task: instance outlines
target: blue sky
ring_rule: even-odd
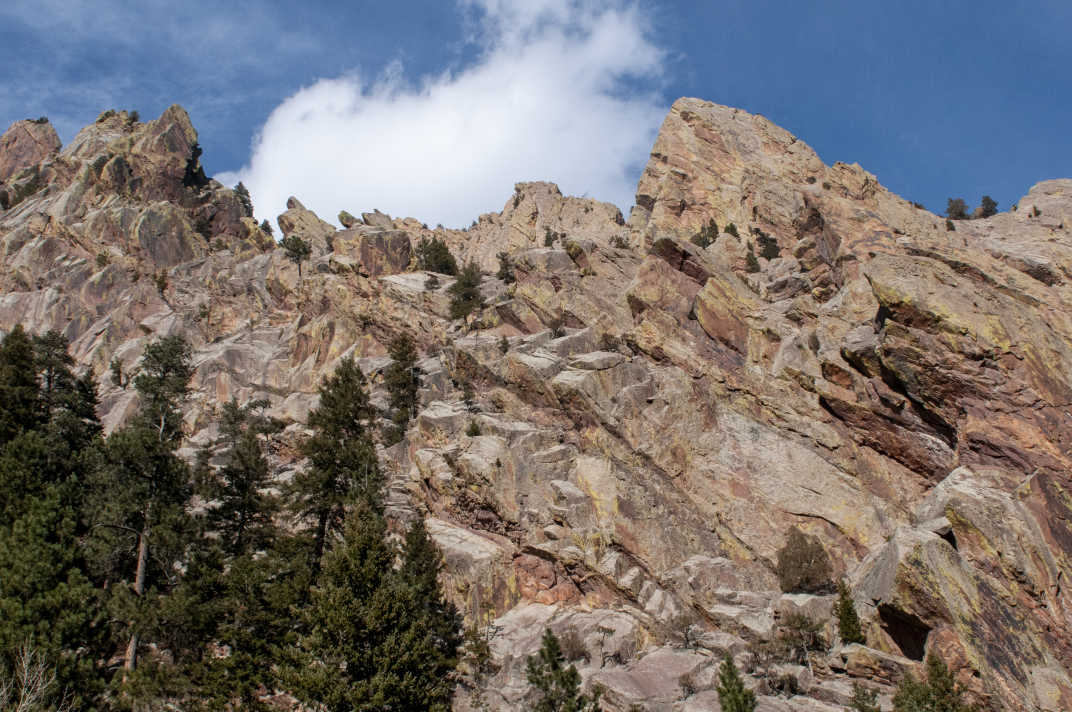
[[[659,121],[677,96],[696,96],[763,114],[814,147],[825,161],[858,162],[894,191],[940,212],[948,196],[962,196],[973,206],[987,192],[1005,209],[1038,180],[1072,175],[1072,4],[1066,0],[1007,1],[727,0],[708,2],[593,2],[589,0],[460,0],[376,2],[264,2],[9,0],[0,5],[0,128],[20,118],[48,115],[65,141],[107,107],[137,109],[148,119],[176,101],[186,107],[199,131],[207,171],[251,185],[259,217],[275,217],[290,193],[331,220],[338,210],[383,210],[450,225],[465,224],[482,212],[501,209],[516,180],[556,180],[566,192],[611,200],[626,210]]]

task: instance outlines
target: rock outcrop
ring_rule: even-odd
[[[61,143],[55,130],[46,118],[34,120],[30,119],[14,122],[0,138],[0,183],[6,181],[12,176],[24,169],[38,163],[59,151]]]
[[[857,680],[887,695],[930,649],[945,657],[975,700],[995,710],[1072,710],[1072,479],[1072,180],[1047,181],[1032,188],[1014,211],[946,227],[944,220],[890,193],[859,166],[825,165],[807,145],[759,116],[693,99],[676,101],[657,139],[628,224],[614,205],[563,196],[552,183],[519,183],[501,213],[481,216],[468,230],[430,229],[414,220],[369,211],[337,231],[293,199],[278,224],[315,248],[302,273],[243,212],[237,196],[199,171],[196,131],[178,106],[145,124],[107,113],[60,151],[46,141],[0,143],[0,166],[16,166],[0,191],[9,196],[0,216],[0,328],[61,329],[78,361],[100,378],[102,416],[111,429],[131,411],[133,396],[108,374],[113,359],[130,371],[148,339],[182,332],[195,346],[195,392],[185,416],[192,447],[214,433],[213,405],[229,398],[269,398],[272,414],[291,423],[283,437],[299,438],[318,383],[344,355],[357,356],[379,399],[387,342],[402,330],[414,336],[423,354],[422,408],[401,443],[383,450],[389,513],[400,524],[421,516],[446,556],[445,587],[471,621],[488,628],[496,668],[459,693],[457,709],[472,709],[476,690],[493,709],[517,709],[525,701],[524,663],[546,626],[571,637],[585,683],[604,685],[612,709],[718,710],[713,684],[721,655],[735,656],[766,709],[841,710]],[[792,526],[821,539],[836,577],[850,581],[868,642],[811,653],[809,665],[760,659],[794,613],[817,619],[834,640],[830,595],[782,595],[773,565]],[[437,286],[412,268],[413,245],[434,235],[490,275],[507,251],[517,282],[484,278],[485,309],[464,324],[449,321],[448,277]],[[707,248],[689,241],[713,220],[721,229]],[[280,475],[301,463],[279,460]]]

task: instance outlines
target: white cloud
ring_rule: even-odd
[[[275,218],[292,194],[325,219],[333,219],[339,210],[366,211],[374,209],[451,226],[464,226],[481,213],[500,209],[518,180],[552,180],[566,193],[612,201],[626,210],[632,203],[637,179],[666,108],[654,92],[638,92],[639,80],[659,78],[664,54],[645,34],[645,19],[636,6],[587,0],[461,0],[462,9],[477,13],[472,39],[480,51],[475,61],[459,71],[407,82],[399,65],[390,66],[374,81],[358,75],[321,80],[291,96],[273,111],[255,140],[250,163],[240,171],[216,176],[228,186],[242,180],[252,192],[259,218]]]

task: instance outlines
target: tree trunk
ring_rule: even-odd
[[[137,566],[134,585],[134,592],[139,598],[144,594],[147,564],[148,564],[148,528],[146,524],[139,535]],[[135,628],[131,633],[124,659],[124,670],[135,670],[139,637]]]

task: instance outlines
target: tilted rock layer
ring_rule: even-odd
[[[828,623],[831,598],[780,594],[773,565],[792,525],[819,537],[833,561],[834,576],[848,579],[864,621],[868,646],[838,646],[806,667],[782,666],[800,694],[790,700],[761,694],[761,709],[838,709],[857,679],[885,693],[930,649],[942,654],[977,701],[997,710],[1072,710],[1072,366],[1072,180],[1040,182],[1010,212],[954,225],[888,192],[859,166],[825,165],[803,142],[759,116],[693,99],[675,102],[658,136],[628,223],[613,205],[563,196],[549,183],[519,183],[501,213],[481,216],[469,230],[442,230],[372,211],[336,230],[293,199],[277,224],[314,247],[301,272],[248,216],[233,192],[202,176],[195,130],[178,106],[144,125],[125,114],[106,114],[62,149],[47,123],[18,122],[0,140],[1,326],[65,332],[77,359],[101,379],[103,419],[112,428],[132,411],[134,396],[109,373],[113,361],[129,374],[148,340],[182,332],[195,345],[195,394],[186,413],[191,447],[212,437],[215,404],[230,398],[270,398],[274,414],[293,423],[274,448],[279,476],[300,465],[289,458],[320,380],[346,354],[357,357],[383,403],[378,377],[390,338],[407,330],[423,349],[422,408],[402,443],[380,451],[389,476],[388,510],[400,523],[421,515],[445,554],[447,589],[473,622],[492,625],[496,672],[477,687],[492,709],[517,709],[525,700],[524,663],[545,626],[576,635],[586,650],[585,681],[604,685],[615,709],[718,710],[712,680],[724,652],[747,664],[748,650],[794,612]],[[416,242],[433,235],[492,275],[507,252],[517,281],[483,280],[487,308],[464,323],[449,321],[449,276],[431,282],[412,263]],[[689,241],[713,220],[721,229],[707,248]],[[474,690],[461,690],[457,708],[475,706]]]

